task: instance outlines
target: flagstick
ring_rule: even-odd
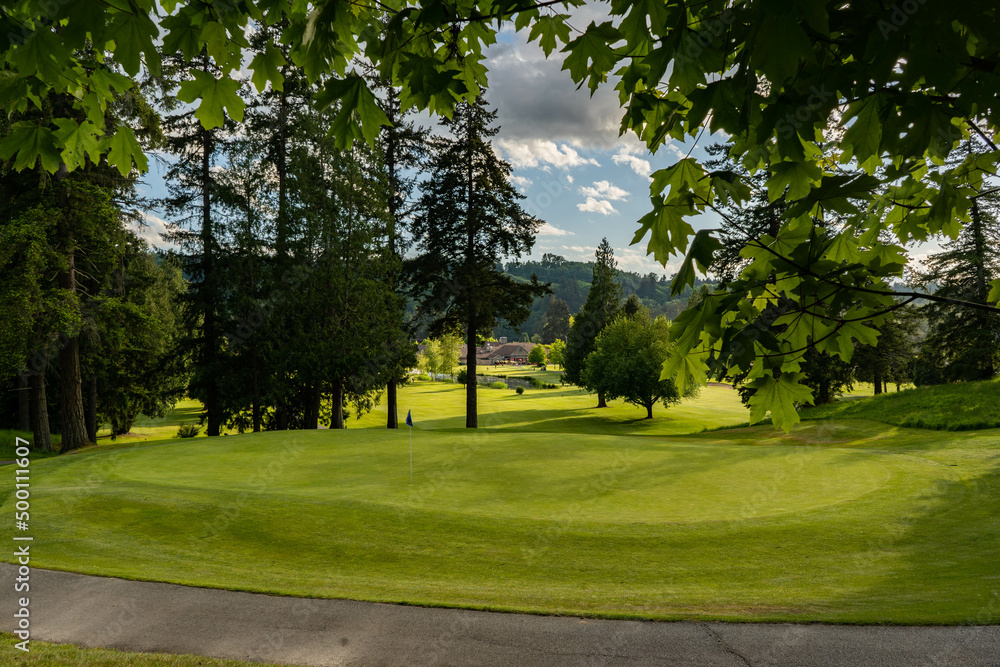
[[[410,435],[409,439],[410,461],[410,484],[412,485],[413,464],[412,447],[412,426],[410,426],[409,431]]]

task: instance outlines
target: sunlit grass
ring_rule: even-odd
[[[594,397],[576,389],[480,392],[483,429],[463,429],[464,388],[454,384],[419,382],[400,391],[400,415],[413,410],[413,485],[409,483],[410,429],[385,430],[383,408],[343,431],[274,432],[217,438],[153,442],[38,461],[32,472],[32,512],[40,551],[33,565],[88,573],[285,594],[614,617],[924,623],[998,622],[1000,611],[992,601],[1000,542],[997,431],[948,434],[856,420],[812,420],[785,434],[768,426],[699,433],[706,425],[747,420],[733,389],[708,386],[701,396],[642,420],[642,410],[620,404],[597,410]],[[11,511],[9,492],[0,511]]]

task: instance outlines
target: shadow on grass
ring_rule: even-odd
[[[940,450],[935,458],[941,457],[942,477],[932,481],[907,509],[871,528],[870,537],[859,552],[854,555],[859,578],[874,578],[874,582],[843,603],[875,607],[891,596],[903,602],[899,616],[886,615],[885,622],[967,625],[1000,624],[1000,579],[997,575],[997,555],[1000,551],[1000,525],[995,518],[1000,515],[1000,463],[993,438],[982,438],[980,443],[966,441],[962,448]],[[970,632],[950,637],[925,664],[953,664],[954,654],[963,643],[976,640],[975,627]],[[951,451],[953,463],[946,462]]]

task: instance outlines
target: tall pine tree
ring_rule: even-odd
[[[594,350],[596,338],[619,311],[623,293],[621,286],[617,281],[617,265],[612,248],[605,237],[595,252],[596,261],[593,270],[592,283],[583,307],[575,317],[569,332],[564,358],[565,374],[568,381],[581,386],[584,382],[584,370],[587,356]],[[607,407],[606,398],[603,392],[598,391],[598,407]]]
[[[535,277],[527,284],[519,283],[502,273],[498,264],[507,258],[518,258],[530,251],[542,221],[527,214],[518,203],[523,198],[510,183],[511,166],[497,157],[489,140],[499,131],[493,125],[497,116],[480,96],[475,102],[458,104],[452,119],[443,118],[440,125],[452,135],[437,142],[431,162],[431,176],[423,186],[411,233],[420,254],[408,263],[412,282],[412,293],[420,302],[419,312],[432,319],[431,333],[441,333],[460,326],[465,330],[469,379],[476,375],[476,349],[481,337],[490,335],[499,317],[517,325],[528,316],[533,298],[549,292]],[[477,383],[470,380],[466,385],[466,428],[478,428]]]

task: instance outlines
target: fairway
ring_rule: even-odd
[[[379,411],[341,431],[296,431],[152,442],[36,462],[32,476],[33,565],[88,573],[283,594],[612,617],[920,623],[988,623],[1000,620],[996,555],[1000,551],[998,431],[944,433],[856,420],[807,421],[787,436],[769,426],[702,432],[705,427],[746,422],[746,414],[730,387],[707,387],[700,396],[642,421],[643,410],[623,405],[593,410],[593,397],[574,389],[480,392],[483,430],[460,429],[464,391],[451,383],[419,383],[400,391],[400,413],[413,412],[414,477],[409,485],[409,430],[385,431]],[[12,511],[12,497],[7,496],[2,511]]]

